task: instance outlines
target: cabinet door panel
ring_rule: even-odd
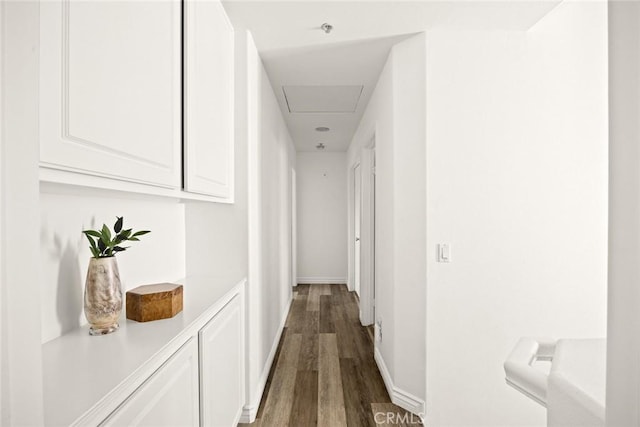
[[[181,84],[180,1],[104,1],[57,0],[41,2],[40,101],[41,166],[172,188],[180,187],[181,143],[180,96]]]
[[[193,337],[179,350],[117,409],[102,425],[107,426],[146,426],[161,427],[194,426],[199,424],[198,354],[197,341]]]
[[[244,344],[242,298],[239,294],[227,304],[199,333],[200,347],[201,393],[201,425],[220,427],[235,425],[238,423],[244,402]]]
[[[184,170],[185,190],[232,200],[233,196],[234,100],[234,34],[233,29],[220,2],[216,0],[202,1],[189,1],[185,1],[185,39],[184,43],[185,67],[185,147]]]

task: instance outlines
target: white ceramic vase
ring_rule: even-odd
[[[104,335],[114,332],[119,328],[118,321],[122,308],[122,293],[121,284],[117,262],[115,257],[108,257],[106,258],[91,258],[88,269],[85,287],[84,298],[84,313],[90,325],[89,335]]]

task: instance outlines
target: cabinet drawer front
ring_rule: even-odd
[[[181,91],[181,14],[179,1],[105,1],[58,0],[42,2],[40,29],[40,156],[41,166],[171,188],[179,188],[181,168]]]
[[[185,145],[184,169],[185,191],[193,192],[233,200],[234,160],[234,32],[220,1],[185,1],[184,48],[185,79],[184,86],[185,126],[184,137]]]
[[[234,297],[199,333],[201,381],[201,425],[217,427],[232,426],[238,423],[244,402],[244,343],[242,298],[241,294]]]
[[[147,426],[160,427],[195,426],[199,424],[199,392],[198,369],[198,348],[196,338],[191,338],[120,406],[110,417],[100,425],[107,426]]]

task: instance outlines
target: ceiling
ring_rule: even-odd
[[[367,105],[392,46],[415,33],[436,28],[454,28],[470,30],[527,30],[559,4],[560,0],[523,1],[517,0],[487,1],[474,0],[464,1],[396,1],[362,0],[358,1],[310,0],[268,1],[223,0],[223,4],[236,30],[249,29],[252,34],[279,103],[281,110],[298,151],[316,151],[315,146],[322,141],[328,151],[343,151],[347,149]],[[334,26],[333,31],[327,34],[319,28],[325,22]],[[287,96],[303,107],[290,109]],[[315,127],[329,127],[329,132],[316,132]],[[355,94],[359,91],[359,95],[352,110]]]

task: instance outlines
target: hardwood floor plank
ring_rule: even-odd
[[[359,315],[359,305],[356,296],[355,292],[349,292],[344,294],[346,295],[345,299],[345,306],[347,315],[349,319],[357,323],[358,327],[361,327]]]
[[[306,311],[307,301],[308,295],[303,295],[299,294],[295,296],[292,302],[290,310],[286,321],[285,326],[290,327],[293,325],[297,325],[304,320],[304,312]]]
[[[317,426],[318,420],[318,371],[304,371],[298,373],[296,379],[296,383],[293,402],[289,421],[289,425],[293,427],[304,426],[312,427]]]
[[[357,353],[357,358],[360,360],[373,360],[374,358],[373,352],[374,350],[373,344],[369,338],[366,329],[361,327],[359,321],[356,323],[350,323],[349,326],[351,328],[350,332],[354,344],[354,348]]]
[[[371,397],[362,378],[358,363],[354,359],[344,358],[340,358],[340,367],[342,378],[345,401],[345,408],[348,426],[376,427],[371,409]]]
[[[347,311],[349,307],[345,303],[348,294],[344,294],[336,297],[332,306],[333,318],[334,326],[337,337],[340,358],[355,358],[359,356],[353,339],[353,330],[351,326],[352,321]]]
[[[318,371],[319,363],[319,336],[317,332],[312,334],[302,334],[302,341],[299,361],[298,366],[298,371]]]
[[[284,341],[287,334],[287,328],[285,327],[281,335],[274,357],[274,361],[270,369],[265,386],[263,394],[256,416],[256,420],[252,423],[239,423],[237,427],[246,427],[244,426],[258,427],[262,425],[261,420],[263,417],[266,401],[268,400],[268,396],[271,391],[271,385],[276,368],[278,359],[281,352]]]
[[[309,290],[311,285],[307,284],[301,284],[297,286],[296,289],[299,295],[307,295],[309,294]]]
[[[374,358],[361,361],[359,367],[362,371],[367,373],[363,378],[366,387],[369,391],[371,402],[380,403],[390,403],[390,398],[383,380]]]
[[[320,304],[319,333],[335,333],[335,327],[333,319],[334,315],[332,308],[333,300],[333,295],[320,295]]]
[[[305,306],[300,309],[299,314],[297,314],[295,318],[292,318],[289,328],[291,333],[308,334],[317,334],[319,330],[319,319],[320,315],[319,311],[307,311]]]
[[[345,285],[298,285],[296,292],[268,379],[255,423],[250,427],[303,427],[316,425],[330,427],[353,426],[376,427],[375,412],[388,412],[392,415],[387,419],[386,413],[377,417],[384,425],[416,426],[417,417],[408,417],[402,409],[392,406],[383,381],[373,356],[374,344],[371,327],[362,327],[359,321],[357,300]],[[392,416],[397,410],[398,416]]]
[[[287,332],[288,332],[286,326],[282,332],[278,346],[275,353],[272,365],[265,384],[265,388],[263,394],[258,410],[256,417],[257,419],[261,419],[264,412],[264,407],[269,393],[271,389],[271,385],[277,364]]]
[[[306,311],[319,311],[320,307],[319,305],[320,301],[319,302],[320,293],[321,289],[319,285],[314,285],[310,287],[308,298],[307,301]]]
[[[332,289],[334,286],[338,286],[340,285],[322,284],[317,286],[319,287],[319,295],[331,295],[332,293]]]
[[[285,338],[270,387],[275,392],[269,392],[266,400],[263,417],[260,424],[265,427],[270,426],[288,426],[292,408],[297,374],[297,367],[301,346],[301,335],[288,333]]]
[[[318,426],[335,427],[346,426],[346,416],[344,404],[344,400],[338,353],[337,339],[335,334],[319,334],[319,353],[318,404]]]

